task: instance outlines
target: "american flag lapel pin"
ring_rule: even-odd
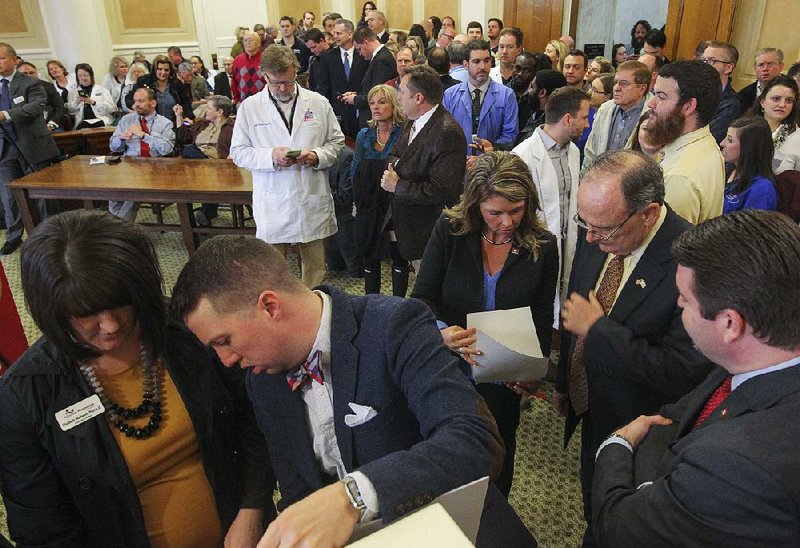
[[[636,285],[643,289],[646,288],[646,283],[644,279],[639,279],[635,280],[635,282]]]

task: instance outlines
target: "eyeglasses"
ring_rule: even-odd
[[[619,86],[624,89],[627,88],[632,85],[638,85],[634,82],[630,82],[625,80],[618,80],[620,81],[615,80],[614,82],[614,86]]]
[[[733,64],[731,63],[733,62],[724,60],[713,58],[715,57],[700,57],[699,60],[706,64],[712,65],[717,63],[726,64]]]
[[[639,211],[634,211],[628,215],[624,221],[615,227],[599,231],[595,228],[591,228],[580,218],[577,212],[573,217],[573,221],[581,228],[585,229],[587,233],[591,234],[600,242],[605,242],[611,239],[627,222],[631,218]]]
[[[769,68],[773,68],[779,65],[780,63],[776,61],[772,61],[768,62],[762,62],[757,64],[756,67],[759,69]]]
[[[293,88],[296,84],[296,80],[273,80],[267,77],[267,81],[270,86],[276,89],[284,88],[289,89]]]

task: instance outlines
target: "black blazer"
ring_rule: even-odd
[[[412,295],[426,303],[438,318],[448,325],[466,326],[466,314],[482,311],[483,283],[483,258],[480,232],[462,236],[454,236],[448,217],[441,216],[435,226],[425,250]],[[555,237],[548,232],[543,238],[543,242],[536,260],[532,260],[528,251],[513,244],[497,282],[495,298],[496,308],[500,310],[530,306],[540,346],[545,356],[549,354],[554,316],[554,301],[559,268],[558,248]]]
[[[741,112],[745,113],[754,106],[757,98],[757,82],[754,82],[749,85],[741,89],[738,94],[741,106]]]
[[[734,390],[700,427],[693,429],[693,422],[711,395],[728,373],[719,367],[703,383],[676,403],[662,409],[661,414],[675,421],[670,427],[654,426],[634,454],[619,444],[611,444],[602,450],[596,459],[592,506],[595,538],[600,546],[697,547],[787,547],[800,545],[800,512],[797,501],[800,490],[800,475],[797,464],[800,459],[800,365],[750,378]],[[649,478],[651,485],[638,489],[632,473],[639,460],[662,454],[664,462],[658,476]],[[672,430],[672,438],[660,435],[659,430]]]
[[[46,109],[47,115],[47,122],[51,121],[57,124],[61,128],[66,130],[71,129],[68,119],[67,112],[63,100],[53,84],[49,82],[43,82],[47,97],[47,105]]]
[[[336,47],[324,53],[317,62],[320,67],[316,84],[316,91],[328,99],[340,124],[343,133],[355,139],[359,129],[359,125],[356,116],[357,106],[345,104],[337,97],[347,91],[354,91],[359,92],[369,64],[354,48],[351,63],[350,77],[346,78],[340,48]]]
[[[661,406],[675,401],[698,385],[711,371],[713,364],[696,350],[681,321],[681,308],[677,306],[678,291],[675,282],[677,264],[670,251],[672,240],[692,226],[669,208],[664,222],[653,238],[620,292],[610,314],[599,319],[591,328],[584,342],[583,360],[587,373],[592,431],[584,427],[582,435],[594,452],[604,438],[616,428],[629,422],[639,415],[655,413]],[[582,241],[575,254],[568,294],[576,292],[585,297],[595,286],[607,256],[599,247]],[[577,337],[563,329],[560,360],[556,389],[562,393],[568,393],[570,364]],[[579,420],[571,406],[565,425],[565,445]]]
[[[462,192],[466,168],[466,139],[462,128],[441,103],[423,128],[409,145],[408,141],[413,121],[407,121],[400,137],[389,156],[389,161],[396,161],[395,167],[399,180],[391,201],[391,215],[400,254],[405,259],[414,260],[422,257],[432,230],[443,208],[455,204]]]
[[[123,456],[103,414],[65,431],[61,430],[54,417],[56,412],[90,396],[92,392],[75,364],[65,357],[43,336],[15,364],[0,380],[0,462],[0,482],[12,538],[20,545],[77,546],[149,546],[140,500]],[[170,327],[166,352],[163,361],[185,405],[193,424],[205,472],[214,494],[223,530],[227,530],[240,507],[263,508],[273,518],[272,494],[275,484],[264,440],[258,430],[244,389],[244,372],[237,368],[225,369],[210,349],[204,347],[182,326],[175,324]]]
[[[359,110],[359,123],[360,127],[366,127],[371,115],[367,99],[368,92],[375,86],[380,84],[384,84],[388,81],[397,77],[397,67],[395,59],[391,52],[386,47],[382,47],[373,57],[370,61],[362,82],[359,93],[356,97],[354,103]]]
[[[227,73],[224,71],[220,71],[214,78],[214,94],[224,96],[230,99],[232,96],[229,79]]]

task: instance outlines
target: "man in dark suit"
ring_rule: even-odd
[[[370,63],[369,64],[361,84],[359,93],[349,91],[342,94],[341,100],[347,104],[354,105],[358,110],[359,127],[366,127],[371,115],[367,98],[368,92],[376,85],[385,83],[398,75],[394,56],[377,38],[375,33],[368,28],[359,28],[354,35],[355,50]]]
[[[317,91],[328,99],[340,124],[342,130],[345,135],[355,139],[359,129],[355,105],[341,101],[340,97],[348,92],[358,92],[361,88],[361,84],[368,68],[369,64],[356,50],[353,43],[354,26],[351,21],[344,19],[339,19],[335,22],[333,34],[337,47],[322,55],[320,59],[320,65],[321,69],[317,86]]]
[[[214,78],[214,94],[224,96],[230,99],[232,95],[230,83],[231,83],[234,60],[232,57],[228,56],[223,59],[223,64],[224,70],[219,72]]]
[[[375,33],[378,41],[382,44],[386,44],[389,39],[389,33],[386,27],[386,19],[384,13],[378,10],[373,10],[367,15],[366,19],[367,27]]]
[[[741,115],[742,111],[740,100],[731,83],[731,75],[738,61],[739,54],[737,48],[731,44],[725,42],[711,41],[704,51],[700,60],[714,67],[719,72],[722,88],[722,94],[715,113],[709,122],[709,129],[717,142],[721,142],[726,136],[728,128],[733,121]]]
[[[309,59],[309,67],[308,69],[309,77],[308,81],[309,89],[317,91],[319,87],[319,83],[322,76],[320,60],[321,56],[329,50],[329,46],[322,33],[319,29],[311,28],[304,32],[302,38],[312,54]]]
[[[17,54],[14,48],[9,44],[0,42],[0,199],[3,207],[6,226],[6,241],[0,249],[0,255],[7,255],[12,253],[21,245],[23,228],[21,216],[14,198],[8,187],[9,183],[23,176],[26,172],[44,167],[58,156],[58,149],[46,126],[44,114],[47,97],[43,82],[16,71]],[[38,204],[40,214],[43,218],[47,214],[45,201],[41,199]]]
[[[447,49],[437,46],[429,50],[427,57],[428,66],[434,69],[439,75],[443,90],[445,90],[455,85],[458,85],[460,82],[449,75],[450,65],[450,58]]]
[[[772,48],[761,48],[755,53],[754,71],[756,74],[757,80],[751,84],[741,89],[738,94],[740,100],[742,112],[747,112],[754,104],[770,80],[782,72],[784,65],[784,55],[782,49]]]
[[[605,437],[621,424],[625,424],[640,414],[652,413],[690,391],[706,377],[713,366],[694,347],[681,322],[674,277],[676,264],[669,251],[672,241],[691,226],[665,205],[663,175],[657,163],[638,152],[619,150],[602,154],[584,175],[577,193],[577,225],[585,231],[585,241],[580,242],[574,257],[567,299],[564,303],[561,317],[563,322],[561,356],[553,402],[558,413],[565,417],[565,446],[580,420],[583,424],[581,438],[581,478],[586,521],[591,521],[590,491],[595,452]],[[591,531],[587,530],[585,545],[592,545]]]
[[[658,415],[641,417],[615,432],[597,453],[593,498],[596,538],[604,546],[753,546],[787,547],[800,545],[800,512],[798,508],[800,447],[800,337],[798,327],[800,315],[800,228],[788,218],[775,212],[746,210],[709,220],[678,237],[672,248],[678,264],[676,277],[684,326],[698,348],[720,366],[699,386],[675,404],[664,407]],[[650,475],[634,474],[634,468],[650,470]]]
[[[69,118],[63,100],[53,84],[49,82],[42,81],[47,97],[45,108],[47,128],[51,131],[63,131],[69,128],[68,123]],[[38,72],[36,66],[29,62],[22,62],[17,67],[17,71],[32,78],[39,79]]]
[[[313,292],[295,278],[282,255],[272,246],[254,238],[222,236],[207,241],[189,260],[173,291],[172,310],[205,343],[216,350],[224,365],[252,368],[246,383],[259,425],[267,440],[272,464],[281,487],[281,514],[270,526],[261,542],[268,547],[281,544],[343,546],[358,523],[379,517],[388,523],[418,508],[450,489],[490,474],[492,450],[497,444],[489,419],[480,412],[481,400],[443,343],[432,313],[422,302],[375,295],[353,297],[323,285]],[[535,546],[535,542],[494,486],[489,487],[478,539],[480,546]]]
[[[389,169],[384,172],[381,185],[384,190],[393,193],[392,206],[392,221],[397,239],[398,250],[403,258],[410,260],[421,259],[428,240],[442,209],[456,203],[463,189],[463,182],[466,168],[465,161],[466,140],[460,126],[441,104],[443,93],[439,77],[431,67],[421,65],[408,68],[402,79],[398,99],[408,120],[395,147],[390,156]]]

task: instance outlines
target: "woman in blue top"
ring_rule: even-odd
[[[773,211],[777,209],[778,196],[774,181],[772,163],[774,148],[770,127],[765,119],[759,116],[746,116],[738,119],[731,123],[726,136],[720,144],[723,156],[725,158],[727,175],[723,209],[724,214],[743,209],[760,209]]]
[[[560,262],[555,238],[536,215],[539,205],[538,194],[523,160],[507,152],[491,152],[479,158],[469,176],[460,202],[451,209],[446,209],[436,225],[426,248],[412,295],[428,304],[440,322],[441,332],[445,343],[471,365],[477,365],[474,358],[481,350],[469,347],[476,342],[476,329],[464,329],[467,313],[530,307],[538,341],[545,356],[549,354],[554,316],[554,300]],[[520,395],[535,391],[536,383],[478,383],[477,387],[495,418],[506,448],[503,470],[496,481],[497,487],[508,497],[512,482],[517,429],[520,419]]]
[[[381,278],[380,253],[388,238],[392,264],[393,295],[405,297],[408,284],[409,262],[399,256],[396,243],[390,236],[391,229],[388,217],[391,194],[381,189],[380,182],[387,165],[386,159],[400,135],[405,118],[399,105],[395,89],[385,84],[374,86],[368,93],[368,101],[372,117],[367,127],[360,130],[357,136],[350,174],[353,185],[353,199],[356,210],[354,227],[357,250],[364,258],[365,290],[367,294],[380,292]]]

